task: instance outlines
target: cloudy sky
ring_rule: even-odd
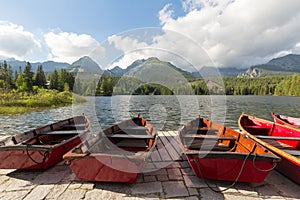
[[[191,65],[197,68],[214,65],[218,67],[245,67],[266,62],[272,58],[292,53],[300,54],[300,0],[294,0],[142,0],[91,0],[87,1],[57,0],[46,1],[34,0],[0,0],[1,9],[0,16],[0,58],[5,59],[12,58],[34,62],[50,60],[72,63],[82,56],[88,55],[98,62],[103,69],[117,65],[124,68],[137,59],[152,57],[157,57],[181,67]]]

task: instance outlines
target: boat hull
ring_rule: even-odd
[[[188,156],[188,161],[193,171],[197,177],[201,178],[217,180],[233,181],[244,182],[256,182],[258,183],[263,181],[269,173],[268,169],[272,169],[275,164],[271,162],[259,161],[255,161],[256,169],[253,165],[253,159],[247,159],[245,163],[244,168],[243,166],[244,160],[234,159],[234,155],[231,159],[215,158],[201,158],[198,156]],[[258,169],[263,169],[267,171],[265,171]]]
[[[296,118],[287,116],[280,115],[276,115],[272,112],[271,114],[273,119],[275,123],[287,126],[294,128],[300,129],[300,118]]]
[[[278,163],[275,169],[282,174],[292,180],[298,184],[300,184],[300,142],[300,130],[292,127],[279,124],[263,119],[247,115],[243,113],[240,117],[238,123],[241,131],[247,133],[249,137],[256,141],[267,148],[275,154],[280,157],[282,161]],[[291,151],[295,151],[295,155],[290,154]],[[258,139],[261,135],[263,139]],[[287,138],[287,140],[282,139]],[[292,139],[288,139],[289,137]]]
[[[85,140],[88,134],[90,124],[88,119],[83,115],[67,119],[51,124],[19,134],[3,138],[0,142],[0,169],[46,169],[54,165],[63,160],[63,155],[78,145]]]
[[[82,138],[86,136],[82,135],[81,137],[78,136],[73,139],[67,143],[66,143],[55,148],[54,149],[50,148],[48,150],[44,149],[39,149],[41,150],[35,149],[26,151],[27,147],[25,146],[21,149],[12,150],[4,151],[0,151],[0,160],[1,158],[0,167],[2,169],[46,169],[56,164],[62,160],[63,155],[82,142]]]
[[[187,158],[190,165],[196,175],[200,178],[238,182],[262,182],[281,159],[250,138],[245,134],[236,131],[230,128],[203,118],[198,117],[185,125],[179,130],[179,144]]]
[[[143,162],[138,162],[128,161],[121,158],[115,158],[111,156],[105,156],[97,155],[99,156],[87,157],[82,159],[76,160],[71,161],[70,167],[78,179],[88,181],[112,182],[116,182],[133,183],[137,180],[138,176],[141,171],[143,167]]]
[[[133,183],[137,180],[138,176],[143,170],[144,166],[155,147],[157,138],[157,134],[153,126],[143,118],[138,117],[124,121],[120,123],[110,127],[88,139],[87,141],[80,145],[79,145],[64,155],[64,159],[69,163],[72,170],[78,179],[88,181],[113,182]]]
[[[278,164],[275,169],[283,175],[287,177],[295,182],[300,185],[300,165],[285,158],[286,157],[281,157],[282,159],[283,160],[279,163]],[[279,153],[278,156],[280,156]]]

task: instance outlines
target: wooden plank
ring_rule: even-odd
[[[180,148],[178,139],[179,135],[177,133],[174,137],[174,131],[168,131],[166,134],[167,137],[166,137],[173,146],[176,151],[178,156],[182,158],[183,153],[181,148]]]
[[[169,134],[167,132],[163,132],[163,134],[166,136],[161,137],[162,142],[164,146],[167,150],[169,154],[172,159],[172,160],[176,161],[174,160],[178,160],[179,157],[180,159],[180,157],[177,152],[174,148],[174,144],[172,143],[170,143],[170,142],[167,138]]]
[[[280,140],[291,140],[300,141],[300,137],[289,137],[277,136],[273,136],[257,135],[253,135],[256,137],[260,139],[265,139]]]
[[[157,134],[159,136],[164,136],[163,132],[162,131],[158,131]]]
[[[162,160],[158,152],[158,150],[157,145],[154,150],[154,151],[151,152],[151,156],[150,157],[152,162],[157,162]],[[160,140],[159,137],[158,140]]]
[[[149,128],[142,126],[127,126],[123,127],[120,127],[120,129],[125,130],[136,130],[145,131]]]
[[[178,136],[178,131],[167,131],[171,137],[172,135],[173,137]]]
[[[144,135],[146,134],[140,135],[135,135],[119,134],[106,134],[105,136],[108,138],[117,138],[124,139],[122,138],[127,139],[154,139],[154,136],[150,135]]]
[[[163,145],[162,141],[161,141],[160,137],[164,137],[162,136],[160,136],[158,141],[157,144],[158,152],[163,162],[164,161],[170,161],[171,159],[170,155],[169,154],[166,150],[164,146]],[[161,132],[159,133],[163,135],[163,133]]]
[[[64,128],[85,128],[86,126],[86,124],[66,124],[61,126]]]
[[[289,150],[295,149],[291,146],[275,140],[266,139],[263,139],[263,141],[268,143],[269,144],[279,149],[291,149]]]
[[[293,156],[295,156],[299,157],[300,155],[300,150],[284,150],[285,152]]]
[[[198,139],[202,139],[217,140],[226,140],[235,141],[236,139],[235,137],[229,136],[225,136],[209,135],[194,134],[190,134],[188,135],[183,135],[183,138],[187,138],[192,139],[190,138]]]
[[[55,135],[66,134],[81,134],[86,132],[86,130],[80,131],[82,130],[60,130],[62,131],[58,130],[56,131],[47,131],[38,133],[38,135],[50,135],[57,134]]]
[[[145,149],[149,146],[146,143],[146,142],[139,140],[140,141],[136,140],[123,140],[115,144],[119,147],[123,147],[123,148],[127,147],[132,148],[145,148]]]

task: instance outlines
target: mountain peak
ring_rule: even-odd
[[[103,71],[100,67],[93,59],[88,56],[83,56],[78,60],[72,63],[71,68],[70,66],[70,71],[75,72],[83,72],[98,73],[102,73]]]

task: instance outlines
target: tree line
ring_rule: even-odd
[[[225,90],[226,95],[270,95],[293,96],[300,96],[300,74],[293,74],[295,75],[283,76],[274,76],[255,78],[223,78],[224,82]]]
[[[28,61],[23,71],[21,66],[18,71],[13,72],[5,60],[3,63],[0,63],[0,90],[5,91],[9,91],[14,90],[22,92],[33,92],[39,88],[53,89],[59,91],[71,91],[78,94],[89,96],[133,95],[207,95],[211,94],[222,95],[279,95],[300,96],[300,75],[296,74],[289,76],[275,76],[256,78],[243,78],[225,77],[221,79],[192,79],[186,84],[176,84],[169,86],[162,85],[158,83],[145,84],[139,80],[132,77],[118,77],[107,75],[86,74],[85,76],[79,76],[75,77],[75,74],[67,71],[66,69],[54,70],[50,73],[45,74],[42,65],[38,66],[37,71],[33,73],[31,64]]]
[[[74,86],[75,78],[74,74],[69,72],[65,69],[61,69],[58,72],[55,68],[51,73],[46,74],[43,69],[42,65],[39,65],[35,73],[32,70],[31,64],[28,61],[22,71],[21,65],[18,71],[13,72],[11,66],[5,61],[2,63],[0,63],[0,88],[4,91],[8,92],[12,90],[16,90],[20,92],[34,92],[39,88],[43,88],[52,89],[60,91],[68,91],[72,90],[73,86]]]

